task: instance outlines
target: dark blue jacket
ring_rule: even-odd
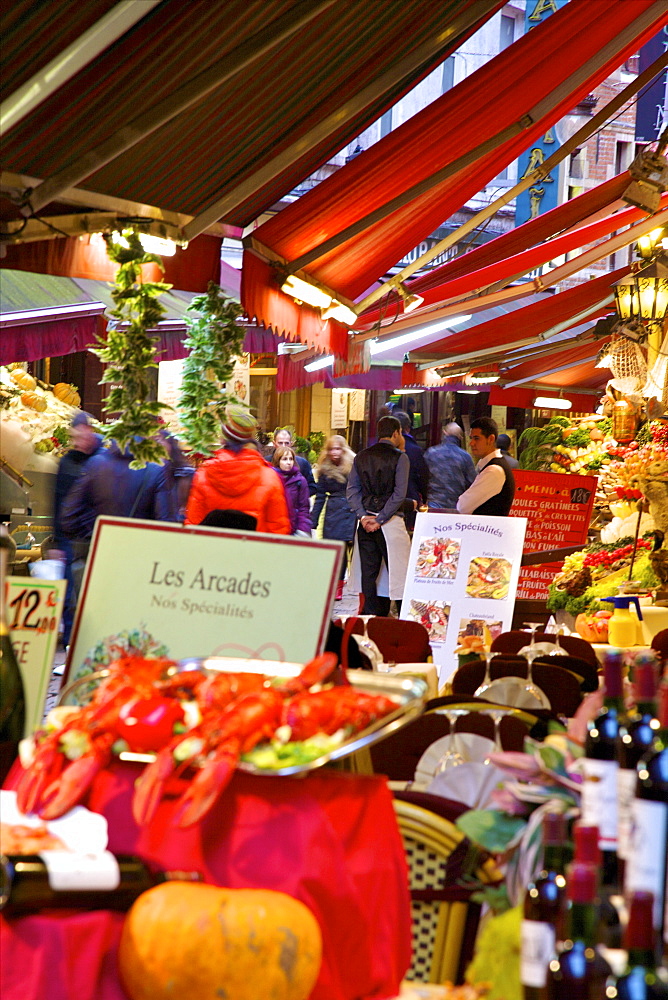
[[[83,540],[91,538],[97,516],[103,515],[118,516],[167,521],[172,519],[172,508],[170,492],[166,482],[166,468],[155,463],[149,463],[142,469],[134,470],[129,467],[133,457],[128,451],[121,453],[115,442],[110,448],[101,450],[87,462],[81,475],[66,498],[61,511],[61,525],[63,533],[69,538]]]
[[[355,513],[350,509],[346,497],[347,479],[341,480],[320,473],[316,486],[316,497],[311,513],[311,521],[313,528],[317,527],[323,507],[325,505],[325,512],[323,526],[323,538],[345,541],[352,541],[354,537],[357,519]]]

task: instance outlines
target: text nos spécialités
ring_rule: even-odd
[[[271,582],[254,579],[251,571],[242,577],[230,576],[209,573],[200,567],[186,584],[186,570],[161,569],[159,561],[154,561],[149,582],[150,585],[171,587],[179,589],[185,587],[189,590],[223,593],[249,597],[269,598],[271,589]]]

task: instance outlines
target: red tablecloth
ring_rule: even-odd
[[[134,853],[163,870],[199,870],[207,882],[230,887],[263,887],[283,891],[305,902],[320,922],[324,944],[323,966],[311,1000],[366,1000],[395,996],[410,961],[410,906],[404,853],[385,779],[320,770],[304,778],[252,777],[238,772],[218,804],[199,826],[182,831],[171,824],[175,800],[165,799],[151,828],[138,829],[130,817],[130,796],[140,766],[121,762],[99,775],[84,805],[109,819],[109,848],[116,853]],[[97,911],[89,913],[45,914],[0,921],[0,997],[4,1000],[126,1000],[116,973],[116,951],[124,914]]]

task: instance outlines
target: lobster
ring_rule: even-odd
[[[334,687],[315,693],[308,692],[290,699],[284,706],[282,724],[290,726],[291,732],[291,739],[299,741],[308,739],[320,732],[330,735],[341,729],[350,729],[354,732],[359,732],[378,719],[387,715],[397,708],[397,703],[382,695],[374,695],[359,691],[352,687]]]
[[[145,769],[136,784],[132,807],[133,815],[138,824],[150,824],[165,793],[168,782],[197,761],[204,760],[180,801],[177,810],[177,824],[183,828],[193,825],[207,814],[227,786],[241,754],[253,749],[259,742],[271,739],[281,722],[285,700],[329,679],[339,663],[333,653],[325,653],[308,662],[298,676],[258,690],[249,690],[242,694],[220,711],[217,706],[204,713],[200,725],[170,742]]]

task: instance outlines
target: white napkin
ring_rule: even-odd
[[[92,812],[81,806],[76,806],[58,819],[45,822],[35,815],[25,815],[18,809],[16,792],[12,790],[0,790],[0,813],[3,823],[11,825],[15,824],[32,827],[46,827],[51,834],[60,838],[69,850],[85,853],[96,854],[105,850],[108,842],[108,831],[107,820],[101,815]]]
[[[437,775],[425,789],[429,793],[442,796],[461,803],[472,809],[484,809],[490,804],[492,792],[505,776],[501,770],[493,765],[475,761],[462,764],[451,768]]]
[[[433,779],[438,765],[443,755],[449,751],[459,752],[466,762],[476,761],[482,763],[494,748],[494,743],[489,739],[473,733],[465,732],[456,732],[440,738],[428,746],[418,762],[414,777],[414,784],[425,788]]]

